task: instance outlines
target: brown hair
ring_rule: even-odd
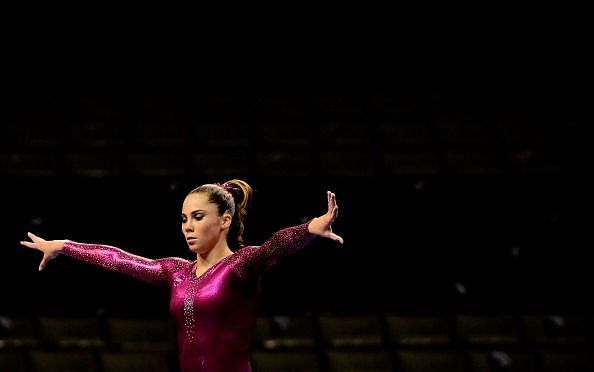
[[[189,192],[188,195],[195,193],[203,193],[207,195],[209,202],[217,204],[219,216],[227,212],[232,215],[231,225],[227,237],[227,242],[232,251],[244,246],[243,237],[244,227],[244,223],[247,213],[247,206],[253,192],[252,188],[247,182],[237,179],[233,179],[221,184],[219,183],[202,185]]]

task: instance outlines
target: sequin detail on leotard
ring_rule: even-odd
[[[226,258],[226,257],[214,264],[198,277],[195,272],[197,268],[196,263],[193,265],[189,274],[190,279],[187,290],[184,297],[184,306],[183,306],[185,330],[188,342],[192,343],[194,340],[194,335],[196,331],[196,325],[194,303],[196,291],[199,281],[207,275]]]
[[[184,313],[184,323],[187,339],[191,344],[194,340],[195,322],[194,311],[194,307],[193,305],[196,288],[195,283],[190,283],[187,291],[184,297],[184,305],[183,309]]]

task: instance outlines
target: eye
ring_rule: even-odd
[[[194,217],[195,218],[199,220],[200,220],[204,217],[203,214],[199,213],[197,214],[195,214]]]

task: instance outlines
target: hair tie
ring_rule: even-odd
[[[222,186],[225,190],[230,191],[232,188],[232,186],[226,183],[225,182]]]

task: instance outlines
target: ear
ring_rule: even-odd
[[[222,229],[229,228],[230,228],[232,217],[230,214],[226,213],[222,215],[222,222],[221,227]]]

